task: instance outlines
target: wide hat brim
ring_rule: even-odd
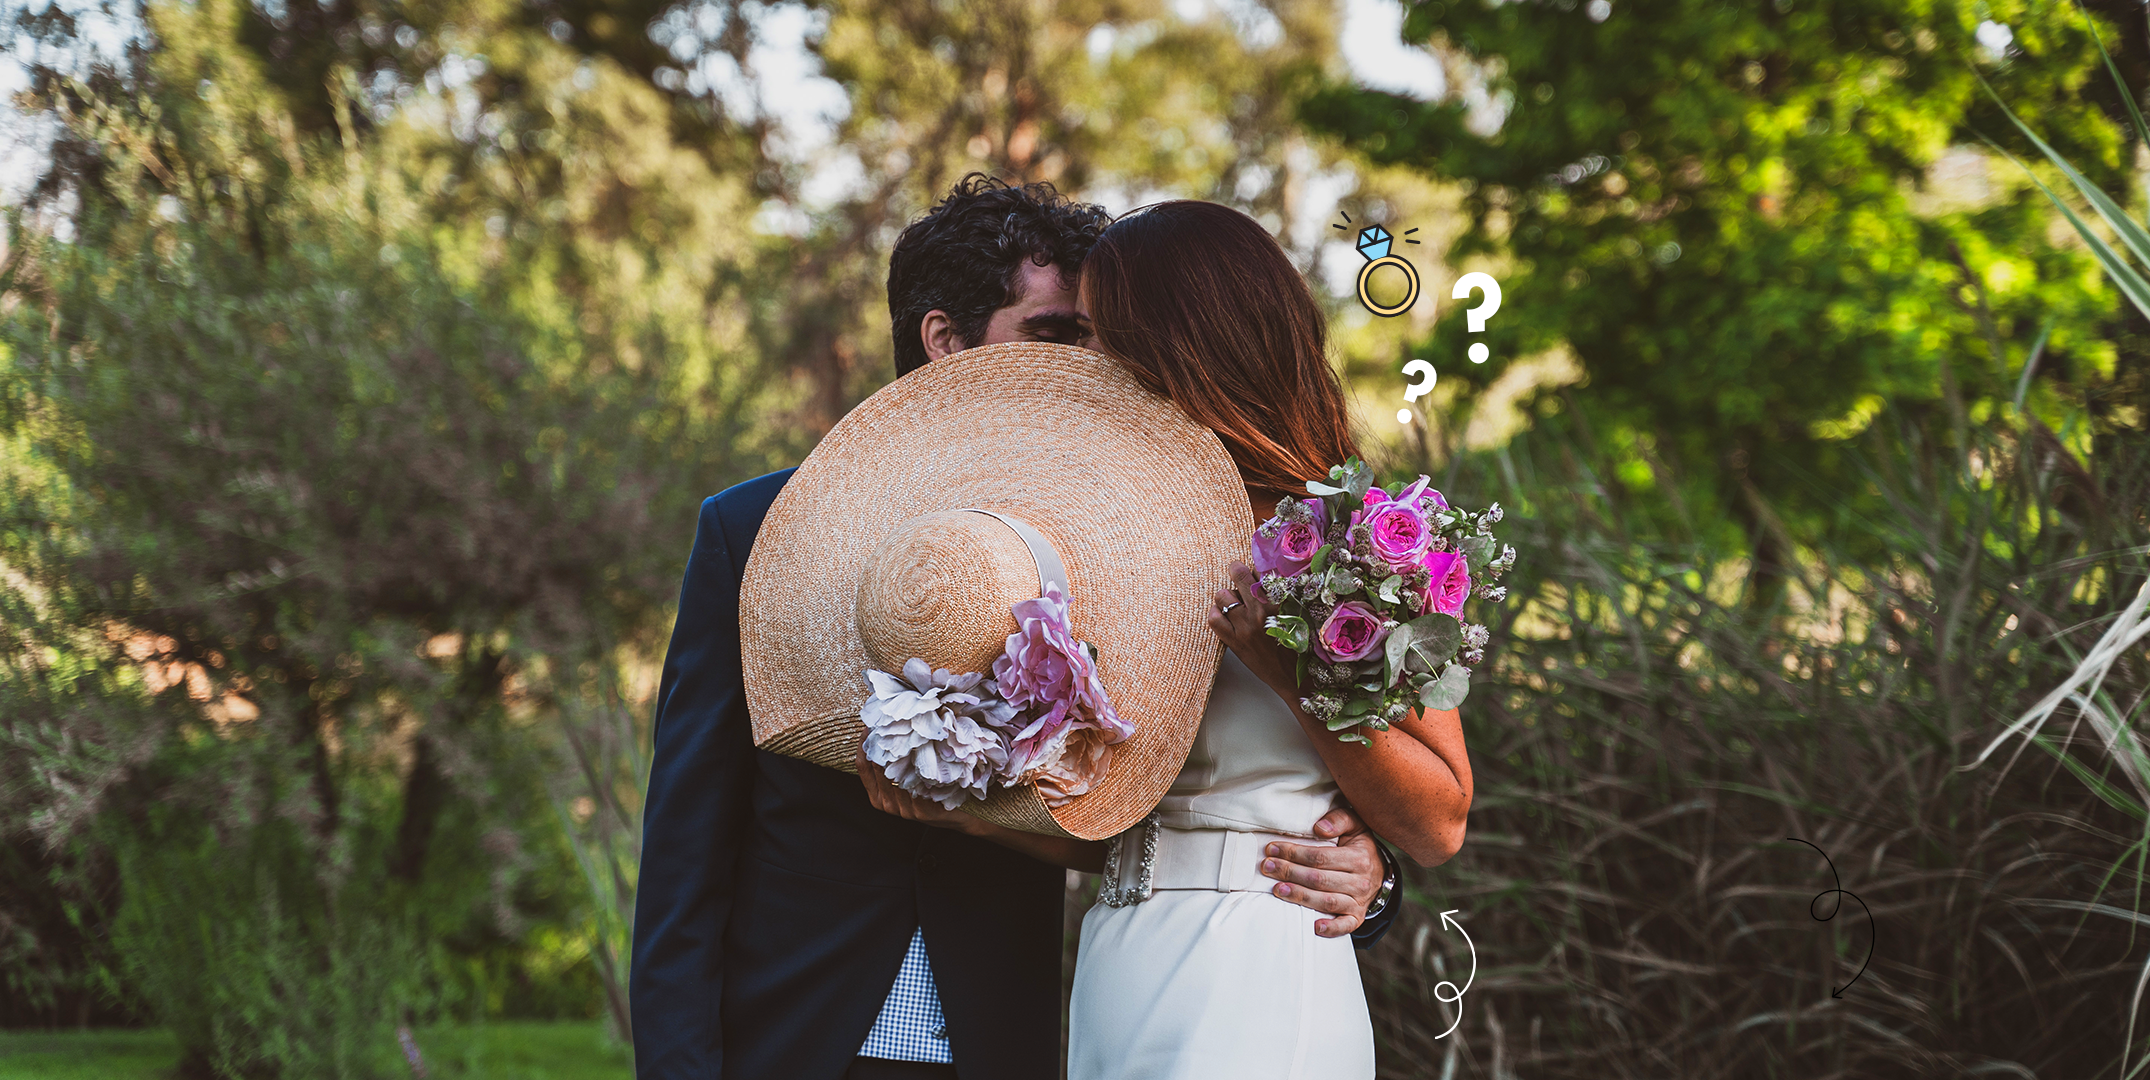
[[[1186,760],[1218,668],[1222,645],[1204,618],[1234,559],[1246,559],[1254,522],[1242,479],[1218,437],[1103,354],[1059,344],[1015,343],[978,347],[930,363],[887,386],[851,411],[821,440],[772,504],[753,545],[742,583],[740,629],[745,688],[756,746],[853,772],[870,665],[854,605],[871,554],[898,526],[925,514],[969,508],[997,511],[1026,521],[1048,539],[1066,566],[1071,624],[1076,636],[1096,647],[1101,680],[1114,707],[1136,732],[1116,746],[1108,775],[1085,794],[1052,808],[1028,785],[1001,790],[965,808],[984,820],[1031,832],[1099,840],[1127,830],[1158,804]],[[1003,634],[1017,630],[1010,613]]]

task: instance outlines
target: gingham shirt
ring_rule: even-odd
[[[862,1056],[910,1062],[952,1063],[944,1018],[923,943],[922,930],[915,930],[892,988],[858,1055]]]

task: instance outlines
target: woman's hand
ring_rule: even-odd
[[[1209,626],[1253,674],[1290,703],[1299,697],[1295,655],[1267,635],[1265,621],[1277,612],[1277,606],[1262,594],[1253,571],[1243,563],[1235,560],[1230,567],[1233,583],[1217,591],[1207,619]]]

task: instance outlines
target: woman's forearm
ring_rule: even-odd
[[[1456,710],[1437,713],[1412,712],[1385,732],[1362,726],[1358,729],[1372,741],[1370,746],[1343,742],[1299,706],[1297,694],[1278,693],[1290,707],[1347,798],[1374,831],[1396,845],[1421,866],[1438,865],[1454,855],[1462,844],[1472,792],[1471,775]]]

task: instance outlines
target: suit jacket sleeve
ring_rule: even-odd
[[[743,558],[735,561],[725,530],[719,495],[704,501],[659,687],[634,923],[630,995],[637,1080],[716,1080],[723,1075],[722,991],[723,940],[736,888],[736,872],[749,824],[754,755],[741,674],[738,611]]]

